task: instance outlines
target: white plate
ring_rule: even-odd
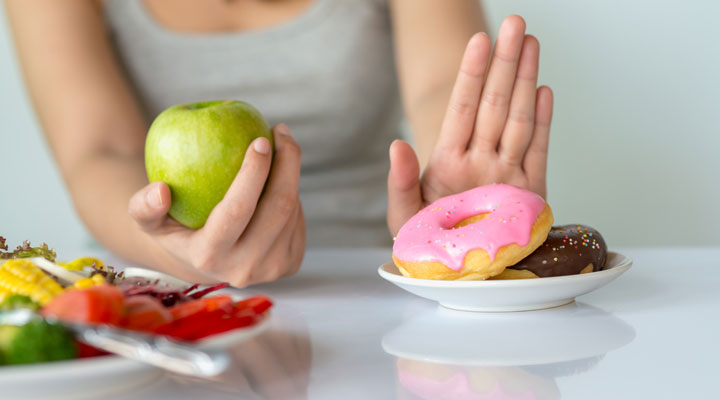
[[[163,376],[164,370],[119,356],[107,356],[16,366],[0,366],[0,399],[94,399],[155,382]],[[243,328],[212,336],[197,342],[198,347],[216,349],[227,348],[245,341],[259,334],[269,326],[270,316],[249,328]],[[144,277],[152,280],[157,279],[172,286],[187,287],[189,283],[178,278],[159,272],[142,268],[125,268],[125,277]],[[224,293],[232,295],[235,300],[243,299],[236,291],[220,291],[208,294],[208,296]]]
[[[608,252],[608,259],[604,270],[590,273],[566,276],[530,279],[475,281],[451,281],[419,279],[402,276],[392,261],[379,267],[378,271],[381,277],[406,290],[421,297],[433,300],[448,308],[466,311],[491,312],[502,312],[535,310],[561,306],[572,302],[575,297],[588,293],[605,285],[629,269],[633,263],[631,259],[619,253]]]
[[[14,366],[0,366],[0,385],[3,389],[2,399],[95,399],[148,384],[160,378],[164,374],[162,370],[139,362],[116,356],[105,356],[91,358]]]

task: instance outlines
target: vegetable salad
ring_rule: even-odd
[[[0,325],[0,365],[22,364],[98,356],[103,352],[76,341],[71,332],[62,325],[62,321],[95,324],[107,324],[126,329],[164,335],[180,340],[193,341],[255,324],[264,319],[273,302],[265,296],[257,296],[238,301],[226,294],[216,294],[217,290],[227,287],[227,283],[201,288],[197,285],[178,287],[162,281],[135,277],[124,277],[122,273],[94,258],[85,257],[66,263],[56,262],[56,253],[46,245],[34,248],[27,242],[9,252],[4,238],[0,237],[0,313],[11,312],[19,308],[31,309],[41,316],[23,325]]]

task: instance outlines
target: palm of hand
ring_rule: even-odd
[[[388,226],[394,235],[402,224],[421,208],[439,198],[491,183],[507,183],[527,189],[546,197],[546,171],[550,124],[552,116],[553,94],[547,86],[537,87],[539,56],[539,43],[532,35],[525,35],[525,23],[519,16],[510,16],[502,23],[492,59],[490,60],[490,42],[486,34],[476,34],[469,42],[451,96],[438,140],[421,180],[418,180],[419,166],[413,150],[405,143],[399,141],[390,148],[391,168],[388,183]]]
[[[424,205],[431,203],[440,198],[454,193],[458,193],[482,185],[496,183],[505,183],[529,189],[545,197],[545,179],[531,180],[527,173],[519,166],[510,164],[501,160],[500,156],[496,153],[477,154],[468,152],[464,154],[452,156],[450,155],[433,157],[424,172],[421,181],[421,188]]]

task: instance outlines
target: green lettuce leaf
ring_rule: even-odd
[[[0,259],[28,258],[35,257],[41,257],[54,262],[56,258],[56,252],[48,247],[48,245],[44,243],[38,247],[32,247],[28,241],[23,241],[22,245],[18,246],[15,250],[9,252],[5,237],[0,236]]]

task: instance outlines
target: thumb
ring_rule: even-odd
[[[147,185],[133,195],[129,202],[128,208],[128,212],[133,219],[137,222],[143,231],[150,233],[157,232],[164,225],[171,202],[171,197],[170,190],[167,184],[163,182],[154,182]]]
[[[395,236],[400,228],[407,220],[421,209],[423,204],[419,175],[420,171],[418,160],[414,151],[408,143],[400,140],[396,140],[391,144],[389,153],[390,159],[390,171],[388,177],[388,204],[387,223],[392,235]]]

